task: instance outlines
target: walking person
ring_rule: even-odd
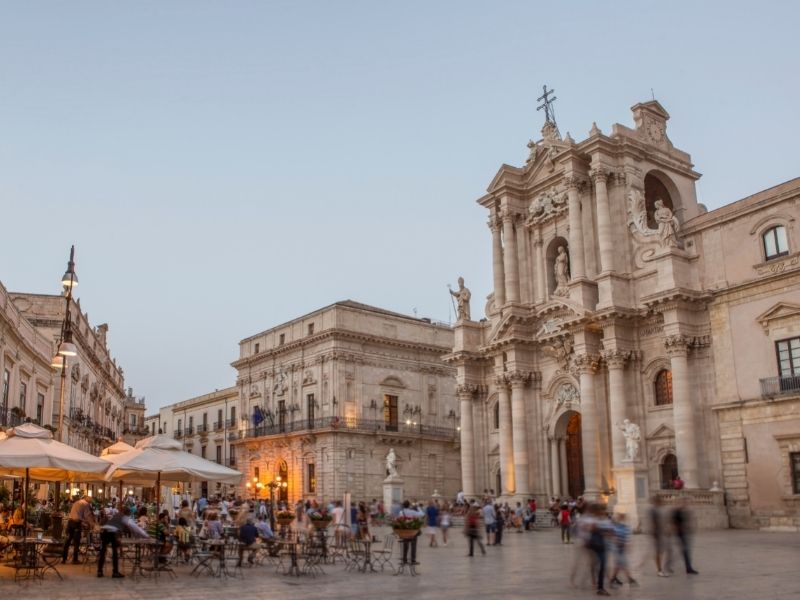
[[[605,514],[605,506],[597,504],[590,508],[595,518],[590,531],[589,547],[596,557],[596,568],[593,572],[596,585],[597,595],[609,596],[609,592],[605,588],[605,578],[607,563],[606,539],[611,535],[612,527],[607,514]]]
[[[688,498],[682,498],[679,504],[672,512],[672,524],[674,533],[677,537],[682,551],[686,573],[691,575],[700,574],[693,567],[691,561],[689,547],[690,521],[690,514],[688,508]]]
[[[571,544],[571,535],[570,535],[572,524],[571,513],[567,503],[563,503],[558,514],[558,521],[561,531],[561,539],[563,544]]]
[[[487,500],[482,510],[482,514],[487,537],[486,541],[487,545],[492,545],[494,541],[494,534],[496,530],[496,515],[494,506],[490,500]]]
[[[669,552],[668,545],[668,539],[661,507],[662,505],[660,496],[652,496],[649,517],[650,515],[651,529],[654,543],[655,561],[657,569],[657,575],[660,577],[669,577],[663,567],[662,561],[665,554]]]
[[[148,537],[147,533],[136,524],[134,520],[130,517],[131,511],[127,506],[123,506],[121,510],[111,517],[107,523],[101,527],[101,546],[98,561],[97,578],[105,576],[103,571],[108,547],[110,544],[112,548],[112,578],[121,578],[125,576],[119,571],[119,548],[120,544],[119,537],[121,532],[126,529],[132,533],[135,537],[146,538]]]
[[[95,520],[92,508],[88,501],[83,497],[76,495],[75,500],[70,510],[69,519],[67,527],[66,540],[63,548],[62,559],[62,564],[67,562],[70,545],[74,545],[73,557],[72,564],[79,564],[79,555],[81,535],[82,529],[85,524],[90,527],[95,524]]]
[[[434,501],[431,498],[425,511],[426,519],[426,535],[430,535],[429,547],[437,547],[438,545],[436,538],[437,528],[438,530],[439,514],[439,510]]]
[[[441,510],[439,519],[443,542],[443,546],[447,547],[448,543],[448,531],[452,523],[452,519],[450,511],[450,506],[446,503]]]
[[[502,545],[503,533],[505,526],[505,510],[499,504],[495,504],[495,509],[496,520],[495,527],[495,540],[493,545],[497,546]]]
[[[472,505],[467,509],[467,513],[465,517],[465,533],[469,540],[469,552],[468,556],[471,557],[474,555],[474,545],[476,542],[484,556],[486,553],[485,548],[481,540],[479,524],[480,516],[480,511],[477,505]]]
[[[631,531],[626,522],[626,517],[624,513],[618,513],[613,523],[614,533],[614,541],[613,545],[615,562],[614,570],[611,579],[611,586],[622,586],[623,582],[619,578],[620,572],[624,573],[628,579],[629,584],[633,587],[638,585],[636,581],[632,576],[630,570],[627,555],[627,545],[630,538]]]

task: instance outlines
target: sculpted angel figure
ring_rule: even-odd
[[[655,209],[654,214],[654,218],[658,226],[658,235],[661,241],[662,246],[678,246],[677,234],[680,228],[679,222],[670,209],[664,205],[663,200],[659,198],[654,203]]]

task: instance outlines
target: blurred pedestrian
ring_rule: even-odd
[[[485,548],[481,540],[480,525],[480,510],[477,505],[471,505],[468,509],[465,519],[465,534],[467,535],[469,542],[469,552],[468,556],[472,557],[474,554],[474,545],[476,542],[484,556],[486,553]]]
[[[631,533],[630,528],[626,522],[626,515],[623,513],[617,513],[613,526],[614,530],[613,545],[615,564],[613,573],[611,579],[611,586],[624,584],[618,577],[621,572],[625,574],[631,586],[637,586],[637,581],[631,576],[627,555],[627,546]]]
[[[690,524],[691,516],[688,509],[689,499],[684,497],[680,501],[672,513],[672,520],[673,530],[678,539],[680,545],[687,574],[700,574],[693,567],[691,562],[689,546]]]

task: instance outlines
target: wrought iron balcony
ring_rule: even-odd
[[[197,427],[197,433],[199,434],[206,433],[210,430],[207,424],[199,424]]]
[[[418,424],[394,423],[387,423],[382,420],[371,420],[355,418],[346,419],[339,417],[324,417],[315,419],[304,418],[292,421],[270,423],[266,421],[248,429],[243,436],[249,438],[286,435],[290,433],[307,432],[329,432],[338,431],[362,433],[387,433],[418,437],[432,437],[456,440],[459,436],[458,430],[454,427]]]
[[[771,398],[782,396],[800,395],[800,374],[793,376],[783,376],[760,379],[762,397]]]
[[[191,426],[184,429],[184,434],[188,436],[189,435],[193,435],[193,430],[194,430],[193,426]]]
[[[176,429],[174,432],[174,437],[177,439],[181,439],[183,436],[183,431],[180,429]]]
[[[214,429],[215,431],[219,431],[223,429],[223,423],[221,422],[214,422]]]
[[[235,467],[236,465],[236,460],[235,456],[230,456],[228,461],[230,467]]]

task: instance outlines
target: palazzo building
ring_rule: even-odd
[[[478,203],[486,209],[492,242],[494,288],[480,322],[461,318],[455,328],[455,343],[445,362],[456,367],[461,419],[461,458],[463,487],[469,497],[492,487],[506,499],[582,496],[608,501],[640,524],[649,496],[660,493],[668,503],[680,495],[690,497],[705,526],[800,526],[800,229],[800,178],[709,212],[697,201],[695,183],[699,177],[689,154],[675,147],[667,135],[668,112],[655,100],[633,106],[633,129],[616,123],[607,134],[594,125],[584,141],[561,136],[549,110],[540,141],[529,142],[530,156],[523,168],[503,165]],[[686,485],[680,494],[667,488],[678,473]]]
[[[441,356],[449,352],[454,342],[451,327],[349,301],[342,301],[240,341],[240,358],[232,364],[238,371],[239,412],[246,425],[231,450],[238,470],[245,474],[240,493],[269,497],[267,485],[279,476],[289,485],[279,489],[280,498],[287,501],[315,498],[327,501],[351,493],[354,500],[383,498],[382,481],[387,477],[386,456],[393,447],[406,497],[424,499],[436,493],[452,497],[460,490],[459,419],[455,388],[455,369],[442,363]]]

